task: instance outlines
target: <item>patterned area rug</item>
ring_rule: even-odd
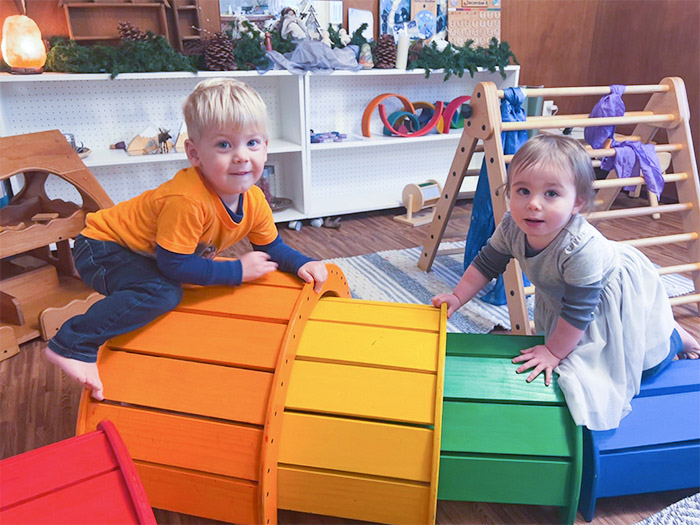
[[[683,499],[644,520],[634,525],[700,525],[700,492]]]
[[[427,273],[416,267],[423,248],[419,247],[409,249],[385,251],[352,257],[331,259],[326,261],[338,265],[346,275],[353,297],[358,299],[419,304],[430,304],[431,297],[438,293],[451,292],[460,280],[463,272],[463,261],[464,241],[442,243],[440,249],[458,249],[459,253],[455,255],[447,255],[436,257],[431,272]],[[510,330],[510,322],[507,306],[494,306],[479,299],[494,285],[495,281],[448,319],[447,332],[480,333],[488,333],[497,325]],[[667,275],[662,278],[671,297],[687,293],[692,289],[692,282],[683,276]],[[531,317],[534,305],[534,297],[528,297],[528,307]]]

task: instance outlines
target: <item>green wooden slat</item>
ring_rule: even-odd
[[[526,383],[527,373],[516,374],[517,365],[512,363],[509,358],[488,358],[447,356],[445,368],[444,397],[448,399],[478,399],[496,401],[533,403],[565,404],[565,399],[556,382],[556,374],[553,375],[552,385],[548,387],[544,385],[544,374],[540,374],[532,383]]]
[[[507,357],[512,358],[519,354],[520,350],[544,343],[544,338],[541,336],[531,336],[496,334],[480,334],[448,333],[446,341],[446,355],[451,355],[495,357]]]
[[[461,457],[441,453],[438,499],[443,500],[470,501],[540,505],[567,506],[571,503],[566,496],[570,493],[569,483],[571,464],[567,462],[547,459],[538,460],[532,459],[474,457]]]
[[[574,425],[567,408],[559,406],[515,405],[492,403],[452,402],[446,401],[443,405],[443,418],[441,452],[456,452],[571,457],[575,451],[571,429]]]

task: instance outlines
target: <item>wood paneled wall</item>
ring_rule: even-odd
[[[696,158],[699,158],[700,124],[700,0],[502,0],[502,39],[508,42],[521,64],[520,84],[525,85],[544,85],[548,87],[623,84],[656,84],[664,77],[677,76],[685,81],[691,113],[691,131],[693,136]],[[585,113],[591,110],[598,97],[577,97],[554,100],[562,113]],[[649,96],[624,97],[628,111],[642,109]]]

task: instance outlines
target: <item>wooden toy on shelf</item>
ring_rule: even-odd
[[[497,225],[506,211],[506,202],[502,189],[506,179],[506,167],[513,155],[504,155],[501,140],[501,132],[524,130],[637,124],[632,134],[644,143],[650,143],[661,128],[666,132],[669,144],[655,144],[655,151],[670,153],[674,173],[663,174],[664,182],[676,184],[679,203],[610,210],[611,206],[619,192],[625,186],[645,184],[642,177],[617,179],[613,169],[607,179],[593,182],[597,192],[595,210],[587,214],[588,221],[613,220],[624,217],[649,216],[671,212],[681,213],[682,230],[676,234],[620,241],[636,247],[658,246],[673,243],[686,243],[688,256],[682,263],[659,268],[659,274],[688,273],[692,275],[694,291],[671,299],[671,305],[696,303],[700,314],[700,185],[690,130],[688,102],[684,83],[679,77],[664,78],[658,85],[627,86],[624,94],[651,94],[644,111],[628,112],[618,117],[592,118],[582,115],[533,116],[522,122],[502,122],[499,107],[503,92],[492,82],[483,82],[477,85],[471,98],[472,115],[467,120],[430,228],[418,264],[421,269],[429,271],[436,255],[469,163],[479,140],[483,141],[495,221]],[[506,294],[512,328],[515,333],[532,334],[533,330],[526,307],[525,296],[535,289],[524,290],[520,265],[513,259],[504,275]],[[526,97],[546,97],[605,95],[610,93],[609,86],[595,87],[545,88],[524,89]],[[615,149],[588,149],[591,159],[598,159],[615,155]],[[593,167],[600,166],[600,160],[592,160]]]
[[[114,420],[131,453],[153,507],[209,518],[238,523],[275,524],[277,507],[277,466],[284,407],[294,357],[308,317],[316,304],[325,295],[350,296],[347,284],[339,268],[329,265],[329,277],[320,293],[294,276],[280,272],[273,272],[258,280],[233,288],[225,286],[187,287],[180,305],[143,328],[108,341],[99,352],[98,361],[106,402],[97,402],[84,391],[79,410],[77,429],[79,434],[91,431],[103,419]]]
[[[89,523],[112,524],[141,524],[156,525],[156,520],[130,456],[116,428],[112,422],[106,420],[99,423],[96,431],[49,445],[0,461],[0,523]]]
[[[0,170],[0,181],[19,174],[24,174],[25,185],[0,213],[0,360],[17,353],[19,344],[38,337],[48,339],[53,336],[64,320],[85,310],[100,297],[79,279],[74,269],[69,241],[83,229],[86,213],[114,205],[112,201],[58,130],[0,138],[0,156],[3,160]],[[82,206],[57,199],[50,199],[46,193],[45,182],[50,174],[58,176],[75,187],[82,198]],[[55,256],[49,248],[54,242],[56,247]]]
[[[430,180],[423,183],[415,184],[409,184],[404,187],[402,194],[402,200],[403,204],[406,209],[406,215],[396,216],[394,220],[400,222],[410,224],[415,227],[430,223],[433,219],[435,206],[437,205],[442,189],[439,183],[434,180]],[[429,211],[420,215],[413,215],[425,209]]]

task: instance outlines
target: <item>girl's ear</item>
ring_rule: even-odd
[[[572,212],[572,214],[576,214],[580,213],[585,206],[586,205],[586,201],[585,199],[581,197],[577,197],[575,201],[574,208]]]
[[[199,157],[195,143],[189,138],[185,140],[185,151],[188,159],[190,163],[193,167],[199,167],[201,163]]]

